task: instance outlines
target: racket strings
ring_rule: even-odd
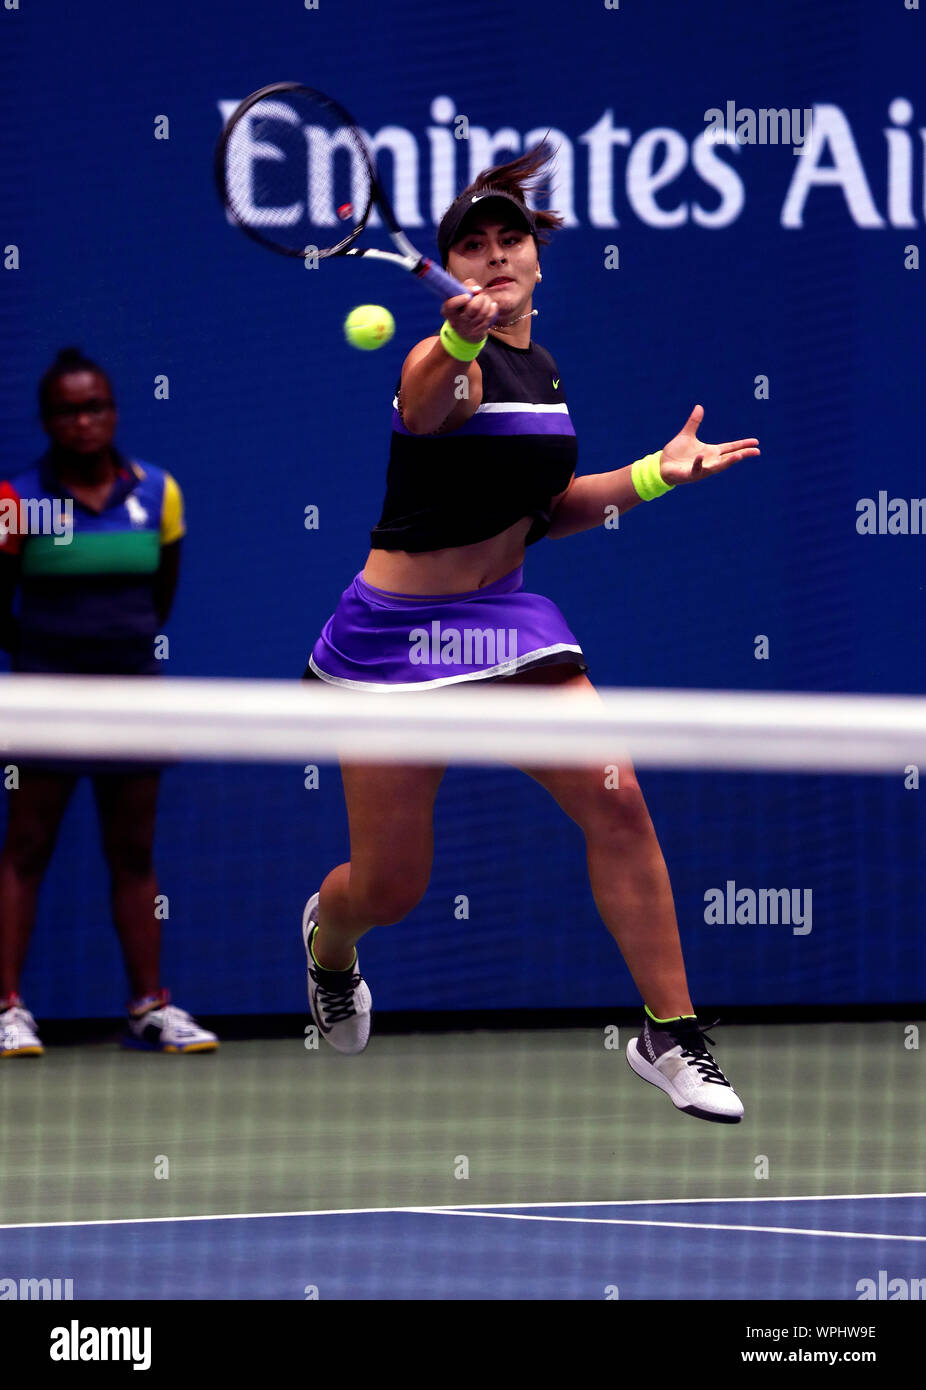
[[[372,176],[361,133],[326,104],[299,92],[265,97],[232,118],[225,135],[223,161],[225,202],[232,216],[246,232],[278,251],[301,256],[314,247],[320,255],[329,255],[349,244],[363,228],[372,199]]]

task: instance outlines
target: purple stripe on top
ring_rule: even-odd
[[[567,412],[539,412],[528,409],[514,412],[484,412],[480,407],[469,420],[451,432],[454,436],[463,435],[510,436],[522,435],[575,436],[574,425]],[[392,424],[393,431],[399,434],[414,437],[401,420],[398,410],[394,408]]]

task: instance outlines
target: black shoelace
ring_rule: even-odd
[[[705,1042],[715,1045],[714,1040],[708,1036],[708,1030],[719,1025],[719,1018],[702,1029],[694,1020],[684,1019],[664,1027],[682,1047],[681,1056],[691,1059],[692,1064],[705,1082],[731,1087],[731,1083],[726,1078],[705,1045]]]
[[[350,987],[342,990],[330,990],[319,984],[316,998],[324,1013],[326,1026],[349,1019],[355,1015],[354,998],[354,989],[359,979],[358,975],[354,974],[351,978]]]

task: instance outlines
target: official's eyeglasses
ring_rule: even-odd
[[[74,419],[85,413],[97,416],[113,408],[114,402],[110,399],[92,398],[85,401],[59,404],[49,407],[46,413],[49,418],[64,419]]]

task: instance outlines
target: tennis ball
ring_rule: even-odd
[[[363,350],[370,350],[378,348],[388,342],[394,334],[395,322],[392,314],[387,308],[377,305],[362,305],[353,309],[347,317],[344,324],[345,337],[352,345]]]

